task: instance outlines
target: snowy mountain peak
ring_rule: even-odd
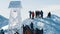
[[[55,34],[59,34],[60,32],[59,33],[60,29],[60,17],[56,16],[57,15],[52,15],[51,18],[46,18],[48,17],[41,19],[43,18],[39,18],[29,19],[24,20],[23,23],[25,25],[30,25],[31,21],[34,25],[34,28],[42,29],[43,27],[44,31],[44,34],[50,34],[48,33]]]

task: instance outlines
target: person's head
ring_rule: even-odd
[[[50,11],[49,13],[51,13]]]
[[[31,12],[30,10],[29,12]]]
[[[42,9],[41,12],[43,12]]]

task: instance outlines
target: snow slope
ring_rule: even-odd
[[[0,31],[1,29],[5,30],[9,29],[8,28],[9,19],[5,18],[4,16],[0,15]],[[5,31],[5,32],[6,32],[7,31]]]
[[[9,19],[5,18],[4,16],[0,15],[0,28],[5,26],[8,25]]]
[[[37,28],[42,29],[43,27],[44,31],[44,34],[60,34],[60,17],[56,16],[57,15],[52,15],[51,18],[47,18],[47,17],[42,19],[42,18],[29,19],[24,20],[23,23],[25,25],[30,25],[31,22],[33,22],[34,26],[34,28]]]
[[[23,26],[23,24],[26,25],[30,25],[30,24],[32,21],[34,25],[34,29],[37,28],[42,29],[43,27],[44,33],[45,34],[60,34],[60,17],[56,16],[57,15],[52,15],[51,18],[47,18],[47,17],[42,19],[42,18],[29,19],[29,18],[23,21],[22,24]],[[8,25],[5,26],[1,28],[5,30],[5,32],[7,32],[8,28]],[[8,33],[6,33],[6,34],[7,34]]]

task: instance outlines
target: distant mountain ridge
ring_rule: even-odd
[[[9,21],[10,20],[4,17],[5,16],[0,15],[0,28],[4,26],[8,25]]]

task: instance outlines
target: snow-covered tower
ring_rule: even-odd
[[[9,8],[10,12],[9,25],[8,29],[9,27],[9,34],[14,34],[15,32],[20,30],[19,26],[20,28],[21,18],[21,12],[20,14],[21,8],[21,1],[11,1],[8,8]]]

